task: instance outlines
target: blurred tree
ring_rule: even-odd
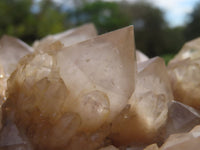
[[[36,14],[37,22],[37,34],[40,38],[47,35],[48,34],[53,34],[62,31],[66,29],[68,25],[65,21],[67,19],[67,15],[66,12],[62,12],[60,5],[54,4],[56,3],[51,0],[44,0],[39,3],[40,9],[39,9],[40,11]]]
[[[83,3],[82,7],[77,8],[71,15],[71,19],[74,23],[75,25],[79,25],[88,22],[93,22],[96,26],[99,32],[99,33],[103,33],[117,29],[128,25],[132,23],[131,22],[127,15],[121,10],[119,5],[117,3],[113,2],[95,1],[96,2],[88,3]]]
[[[200,2],[198,2],[195,6],[194,10],[193,11],[190,15],[190,20],[186,26],[186,28],[185,35],[187,40],[191,40],[200,36]]]
[[[14,35],[20,37],[22,37],[31,32],[33,31],[29,31],[27,26],[31,21],[32,15],[30,15],[30,9],[33,3],[33,0],[1,0],[0,3],[0,35],[5,34],[9,34]]]
[[[169,28],[165,28],[164,31],[164,49],[167,54],[174,54],[178,53],[178,52],[182,47],[186,41],[184,36],[185,28],[186,27],[180,26],[179,27]]]
[[[144,1],[140,2],[138,0],[138,2],[131,4],[127,3],[123,3],[123,8],[132,20],[132,24],[134,25],[135,33],[136,48],[139,49],[149,56],[151,57],[153,56],[160,55],[164,53],[167,53],[165,52],[164,43],[165,43],[164,36],[164,30],[167,26],[167,24],[164,19],[163,14],[163,13],[160,9],[153,6],[151,4]]]
[[[0,36],[4,34],[7,34],[15,36],[29,43],[33,42],[34,40],[42,37],[46,35],[55,33],[60,32],[63,30],[68,27],[68,25],[66,21],[67,17],[67,13],[66,12],[62,12],[61,8],[62,7],[51,0],[43,0],[38,2],[37,4],[35,0],[1,0],[0,3]]]

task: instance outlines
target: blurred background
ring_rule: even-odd
[[[99,34],[114,30],[129,25],[134,25],[135,33],[136,48],[140,50],[150,57],[157,56],[162,56],[167,61],[177,53],[186,41],[196,38],[200,35],[200,4],[199,0],[112,0],[38,0],[0,0],[0,36],[7,34],[17,37],[30,44],[35,40],[43,37],[47,35],[63,31],[88,22],[93,22],[98,30]]]

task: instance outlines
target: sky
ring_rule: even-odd
[[[180,25],[184,25],[185,22],[189,19],[189,15],[192,11],[196,3],[200,1],[200,0],[145,0],[160,8],[164,11],[165,17],[165,18],[171,27],[179,26]],[[65,1],[68,5],[72,5],[73,1],[74,0],[53,0],[58,2]],[[123,0],[103,0],[106,1],[114,1],[119,2]],[[132,3],[133,3],[138,0],[125,0]]]
[[[145,0],[160,8],[164,11],[165,17],[170,26],[175,27],[175,26],[184,25],[185,22],[189,19],[189,15],[192,11],[196,3],[200,1],[198,0]],[[118,2],[122,0],[104,0],[107,1],[114,1]],[[130,2],[134,2],[137,0],[126,0],[126,1]]]
[[[195,5],[199,0],[147,0],[155,5],[164,10],[165,14],[165,17],[169,24],[172,26],[184,25],[185,21],[187,21],[189,19],[189,15],[192,11]]]

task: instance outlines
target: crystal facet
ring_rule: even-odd
[[[135,66],[134,52],[133,50],[134,46],[133,39],[133,27],[131,26],[126,28],[125,28],[99,36],[99,37],[65,48],[58,52],[57,58],[57,62],[60,69],[60,74],[63,80],[67,86],[70,92],[70,96],[74,98],[71,99],[78,99],[80,96],[89,92],[98,91],[106,98],[106,94],[108,98],[110,106],[110,113],[109,117],[111,120],[123,109],[134,90]]]
[[[145,54],[138,50],[136,50],[136,57],[137,63],[142,63],[140,62],[147,61],[149,59]]]
[[[4,70],[6,75],[8,76],[13,72],[16,67],[19,60],[24,56],[29,53],[33,51],[33,49],[26,44],[20,40],[16,38],[9,36],[4,35],[0,40],[0,63],[2,66]]]
[[[198,126],[196,127],[188,133],[182,133],[170,135],[170,136],[162,146],[160,149],[161,150],[181,150],[179,149],[184,150],[198,150],[200,146],[200,126]]]
[[[183,103],[189,105],[198,109],[200,108],[200,90],[199,86],[200,82],[200,75],[199,77],[200,71],[200,38],[199,38],[185,44],[181,50],[175,57],[175,58],[171,60],[168,66],[168,72],[171,79],[171,82],[175,100],[181,101]]]
[[[112,145],[109,146],[102,148],[98,149],[100,150],[120,150]]]
[[[115,142],[119,144],[140,143],[148,143],[153,141],[155,137],[159,132],[159,129],[166,123],[168,110],[168,106],[169,102],[173,99],[173,97],[170,85],[167,74],[167,72],[164,61],[161,58],[157,57],[152,59],[151,59],[138,65],[138,73],[136,79],[136,88],[132,96],[129,101],[130,105],[126,107],[119,117],[116,118],[113,123],[112,130],[113,134],[112,137]]]
[[[12,74],[8,81],[7,101],[3,105],[3,124],[6,128],[7,121],[4,118],[13,116],[12,120],[16,125],[20,132],[27,136],[33,146],[34,149],[41,150],[46,149],[50,150],[65,149],[76,150],[80,149],[85,150],[92,150],[97,149],[104,144],[104,141],[110,132],[110,121],[123,109],[134,90],[135,68],[133,32],[133,27],[132,26],[103,35],[99,36],[93,39],[82,42],[69,47],[65,47],[58,41],[46,46],[47,50],[40,50],[28,55],[21,60],[17,68]]]
[[[168,114],[168,118],[167,122],[165,126],[166,130],[166,134],[165,137],[167,137],[172,134],[185,132],[189,132],[193,127],[199,124],[200,124],[200,113],[196,110],[193,108],[176,101],[172,101],[169,107]]]
[[[44,38],[39,41],[34,42],[33,47],[37,50],[46,50],[50,44],[55,43],[53,42],[59,41],[66,47],[67,47],[74,44],[87,40],[91,38],[93,38],[97,36],[97,32],[93,24],[89,23],[91,24],[86,24],[76,28],[68,30],[64,32],[53,35],[50,35]]]

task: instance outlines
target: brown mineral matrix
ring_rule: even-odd
[[[15,71],[8,80],[7,100],[3,106],[3,125],[6,126],[6,118],[11,118],[21,133],[25,134],[29,139],[35,150],[64,150],[68,149],[73,150],[92,150],[100,148],[103,144],[110,131],[110,123],[116,115],[117,116],[127,103],[134,90],[135,80],[135,61],[134,52],[133,27],[130,26],[125,28],[99,36],[95,38],[76,44],[72,46],[63,48],[61,43],[57,42],[51,45],[47,46],[48,50],[37,51],[23,58]]]
[[[169,102],[173,99],[173,97],[170,85],[168,78],[167,71],[163,59],[157,57],[152,59],[151,59],[142,63],[138,65],[138,72],[136,78],[136,87],[134,92],[132,96],[129,101],[129,104],[113,122],[112,129],[112,133],[111,137],[116,145],[131,144],[137,145],[151,143],[157,139],[155,139],[159,134],[161,129],[165,124],[167,119],[168,107]]]
[[[199,77],[200,71],[200,38],[193,40],[185,44],[181,50],[175,57],[175,58],[171,60],[168,66],[168,72],[171,79],[171,82],[175,100],[181,101],[183,103],[189,105],[198,109],[200,109],[200,90],[199,86],[200,82],[200,75]]]

